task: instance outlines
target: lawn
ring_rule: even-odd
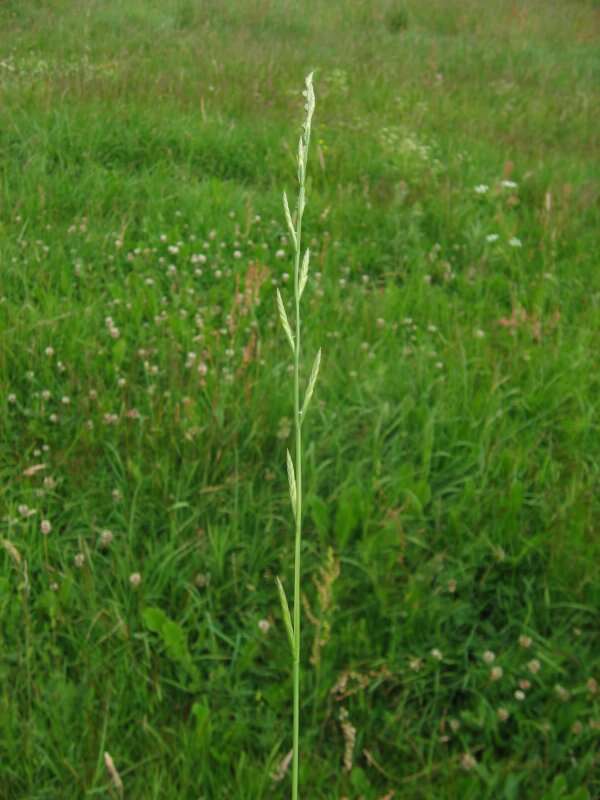
[[[324,354],[304,436],[303,592],[300,797],[307,800],[592,800],[600,796],[600,24],[598,0],[226,0],[0,0],[0,799],[254,800],[289,799],[292,686],[289,651],[275,577],[293,597],[294,527],[289,505],[286,449],[294,450],[293,359],[279,320],[276,288],[292,314],[293,251],[280,196],[296,197],[296,145],[302,124],[304,77],[314,69],[315,102],[302,241],[311,248],[311,271],[303,299],[302,382],[319,346]]]

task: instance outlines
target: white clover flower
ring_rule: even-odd
[[[559,684],[554,687],[557,695],[561,701],[565,702],[569,700],[570,696],[570,692]]]
[[[489,650],[486,650],[483,654],[482,658],[487,665],[492,664],[495,660],[496,656],[494,652]]]
[[[138,588],[141,583],[142,579],[141,575],[139,572],[135,572],[130,575],[129,580],[131,585],[134,589]]]
[[[82,568],[85,562],[85,557],[83,553],[77,553],[74,558],[74,563],[77,568]]]
[[[266,635],[271,627],[271,623],[266,619],[262,619],[258,621],[258,626],[261,632]]]
[[[478,194],[482,195],[488,192],[489,190],[489,186],[484,184],[480,184],[475,187],[474,191]]]
[[[530,648],[532,643],[532,639],[528,636],[525,635],[521,635],[518,640],[519,644],[522,648],[526,649]]]
[[[473,755],[469,753],[464,753],[461,758],[461,764],[462,768],[468,771],[474,768],[477,764],[477,762]]]
[[[52,531],[52,526],[49,520],[45,519],[41,521],[40,528],[42,534],[47,535]]]
[[[517,183],[511,180],[502,180],[500,185],[504,188],[511,189],[516,189],[518,185]]]
[[[442,661],[443,659],[443,655],[439,649],[437,648],[433,648],[435,649],[432,649],[430,654],[435,660]]]
[[[496,665],[491,669],[490,674],[490,678],[493,682],[500,680],[503,676],[503,667]]]
[[[486,242],[490,243],[494,243],[495,242],[499,239],[499,235],[495,233],[491,233],[491,234],[486,235]]]
[[[517,237],[512,237],[509,241],[509,245],[512,247],[518,248],[522,247],[522,243],[520,239]]]
[[[109,547],[113,540],[113,532],[107,529],[101,532],[100,539],[100,546],[104,549]]]
[[[497,714],[497,718],[502,722],[506,721],[509,718],[510,714],[508,710],[503,707],[499,707],[501,708],[498,708],[496,714]]]
[[[282,249],[278,249],[275,254],[275,257],[279,259],[281,259],[285,258],[285,251]]]
[[[520,690],[516,690],[514,694],[515,699],[517,699],[520,703],[524,700],[526,696],[524,692]]]
[[[541,668],[541,664],[539,660],[535,659],[533,659],[528,663],[528,667],[529,671],[533,674],[537,674]]]

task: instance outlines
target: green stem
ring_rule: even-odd
[[[300,358],[300,303],[299,282],[302,217],[299,203],[296,233],[296,247],[294,277],[296,323],[294,363],[294,409],[296,444],[295,448],[296,504],[295,523],[294,610],[293,699],[293,754],[292,777],[292,800],[298,800],[299,762],[300,696],[300,626],[301,622],[300,607],[301,540],[302,492],[302,453],[299,376]],[[304,195],[304,185],[300,186],[300,194]]]

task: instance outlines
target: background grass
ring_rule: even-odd
[[[102,759],[110,751],[130,798],[284,798],[289,784],[270,777],[291,747],[289,655],[273,576],[291,585],[292,540],[284,456],[291,432],[288,347],[276,324],[275,285],[289,298],[291,255],[280,200],[283,187],[293,194],[302,80],[314,68],[317,99],[305,221],[313,252],[304,326],[307,359],[322,342],[325,356],[307,432],[304,585],[309,613],[303,628],[302,796],[316,799],[589,798],[600,795],[598,740],[600,725],[599,544],[599,200],[600,8],[584,0],[506,2],[259,0],[4,1],[0,5],[0,373],[1,396],[0,579],[0,797],[12,800],[116,796]]]

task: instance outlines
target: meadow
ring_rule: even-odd
[[[1,0],[0,13],[0,800],[77,800],[96,797],[135,800],[251,800],[289,798],[291,737],[289,651],[275,577],[292,597],[294,536],[289,507],[286,449],[293,450],[292,362],[274,297],[292,298],[293,251],[281,203],[282,190],[294,196],[305,76],[314,69],[315,103],[302,240],[311,247],[311,272],[303,300],[303,385],[318,347],[322,348],[321,371],[305,427],[300,797],[309,800],[591,800],[600,797],[600,269],[600,5],[594,0],[202,0]]]

